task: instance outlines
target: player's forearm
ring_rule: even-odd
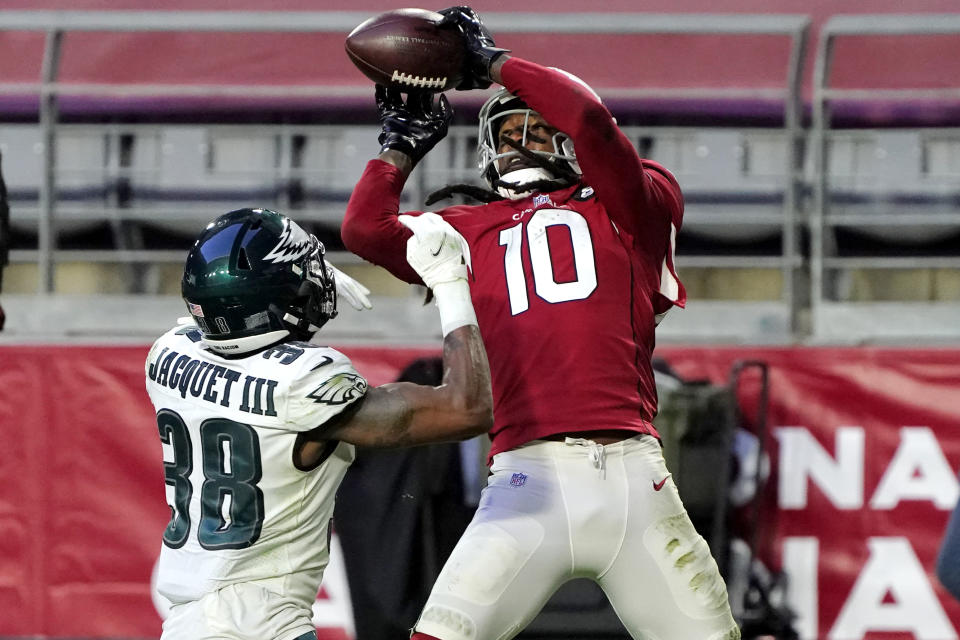
[[[373,159],[368,164],[350,197],[341,228],[341,236],[345,246],[352,252],[370,262],[385,268],[396,277],[411,283],[421,283],[420,278],[407,262],[405,257],[406,239],[410,234],[397,220],[400,196],[406,178],[394,165]]]
[[[452,331],[445,336],[443,348],[444,358],[444,374],[443,383],[450,395],[450,406],[455,413],[460,416],[460,430],[468,437],[488,432],[493,424],[491,381],[485,348],[478,327],[474,325],[465,325]]]
[[[472,303],[469,286],[466,280],[459,279],[452,282],[442,282],[433,287],[444,337],[443,348],[444,375],[442,384],[437,391],[443,394],[443,401],[440,405],[446,414],[441,420],[457,439],[474,436],[489,431],[493,420],[491,383],[485,347],[480,333]],[[427,429],[436,417],[432,416],[427,422]]]
[[[445,337],[443,347],[444,373],[442,385],[431,388],[418,387],[403,389],[410,410],[406,418],[381,435],[378,446],[412,446],[440,442],[459,441],[488,432],[493,424],[492,399],[489,373],[484,346],[477,325],[467,325],[454,330]]]
[[[340,439],[360,446],[383,447],[411,446],[430,443],[461,440],[489,431],[493,423],[491,382],[486,353],[472,304],[467,279],[455,275],[464,266],[460,265],[439,282],[423,276],[432,282],[444,336],[443,349],[444,373],[442,383],[435,387],[406,383],[393,383],[370,389],[350,421],[322,434],[324,439]],[[425,268],[424,272],[439,278],[445,274],[443,270]],[[415,232],[414,241],[430,231],[419,227]],[[429,217],[417,218],[429,223]]]
[[[412,158],[403,152],[392,149],[388,149],[378,155],[378,159],[394,166],[399,170],[405,180],[409,176],[415,166]]]
[[[399,384],[389,389],[394,398],[402,403],[404,410],[396,412],[404,416],[378,431],[369,446],[382,447],[409,446],[462,440],[488,432],[493,424],[491,381],[484,345],[477,324],[469,324],[453,329],[444,337],[443,350],[444,373],[442,383],[436,387]]]
[[[407,447],[434,443],[459,441],[488,432],[493,423],[491,386],[485,351],[477,325],[466,325],[450,332],[444,339],[444,374],[442,383],[435,388],[406,382],[390,383],[369,390],[363,404],[349,422],[323,433],[323,439],[339,439],[360,446],[379,448]]]

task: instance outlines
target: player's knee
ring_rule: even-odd
[[[416,624],[416,629],[429,629],[433,635],[416,630],[411,640],[471,640],[477,637],[477,629],[475,621],[465,613],[442,605],[428,603]]]
[[[723,614],[730,611],[726,587],[707,544],[694,528],[688,517],[684,513],[659,520],[644,533],[644,543],[660,567],[674,596],[674,600],[685,614],[694,618],[704,618]]]
[[[474,606],[491,606],[498,602],[544,538],[543,527],[535,519],[517,516],[516,521],[522,521],[525,528],[523,539],[501,527],[487,523],[474,524],[469,528],[448,560],[438,580],[438,584],[450,595]]]
[[[741,629],[734,623],[732,627],[726,631],[722,632],[722,633],[711,636],[709,640],[741,640]]]

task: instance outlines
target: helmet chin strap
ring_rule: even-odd
[[[500,177],[500,181],[510,183],[510,187],[504,186],[497,186],[496,188],[498,193],[505,198],[512,200],[517,200],[527,196],[532,192],[528,189],[523,189],[524,185],[534,182],[544,180],[553,180],[557,177],[543,167],[527,167],[508,172]]]

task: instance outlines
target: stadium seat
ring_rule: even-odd
[[[230,127],[164,126],[154,130],[137,130],[130,170],[131,180],[131,214],[165,230],[194,235],[198,226],[223,211],[250,206],[275,206],[283,186],[278,181],[280,163],[279,142],[275,133],[269,131],[261,133],[252,128]]]
[[[903,245],[919,245],[945,239],[960,232],[960,136],[942,138],[915,130],[868,131],[834,131],[829,144],[830,214],[825,222],[872,238]]]
[[[686,207],[684,226],[687,231],[718,240],[742,245],[778,237],[782,231],[784,195],[788,172],[785,140],[781,134],[766,132],[751,132],[735,129],[703,129],[653,135],[649,157],[662,163],[674,173],[683,188]]]
[[[115,181],[110,174],[111,155],[116,150],[110,148],[108,133],[100,127],[61,127],[56,140],[56,174],[58,191],[56,228],[61,235],[92,230],[103,221],[105,211],[115,190]],[[0,127],[0,149],[5,157],[16,160],[5,163],[4,169],[11,202],[11,225],[14,230],[33,236],[37,234],[39,215],[39,197],[43,176],[43,154],[44,144],[40,126],[11,124]]]

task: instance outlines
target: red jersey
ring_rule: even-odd
[[[682,221],[683,199],[674,177],[656,163],[640,159],[632,143],[622,134],[609,112],[579,85],[556,71],[513,57],[501,68],[505,86],[555,127],[571,137],[583,175],[583,183],[558,191],[476,206],[453,206],[437,212],[468,240],[471,257],[471,294],[491,369],[494,403],[491,456],[535,439],[564,432],[618,429],[653,434],[657,400],[651,362],[657,316],[685,302],[685,292],[673,269],[673,241]],[[405,260],[406,240],[411,233],[396,220],[404,178],[397,168],[379,160],[370,161],[349,202],[341,231],[348,249],[413,284],[421,281]]]

